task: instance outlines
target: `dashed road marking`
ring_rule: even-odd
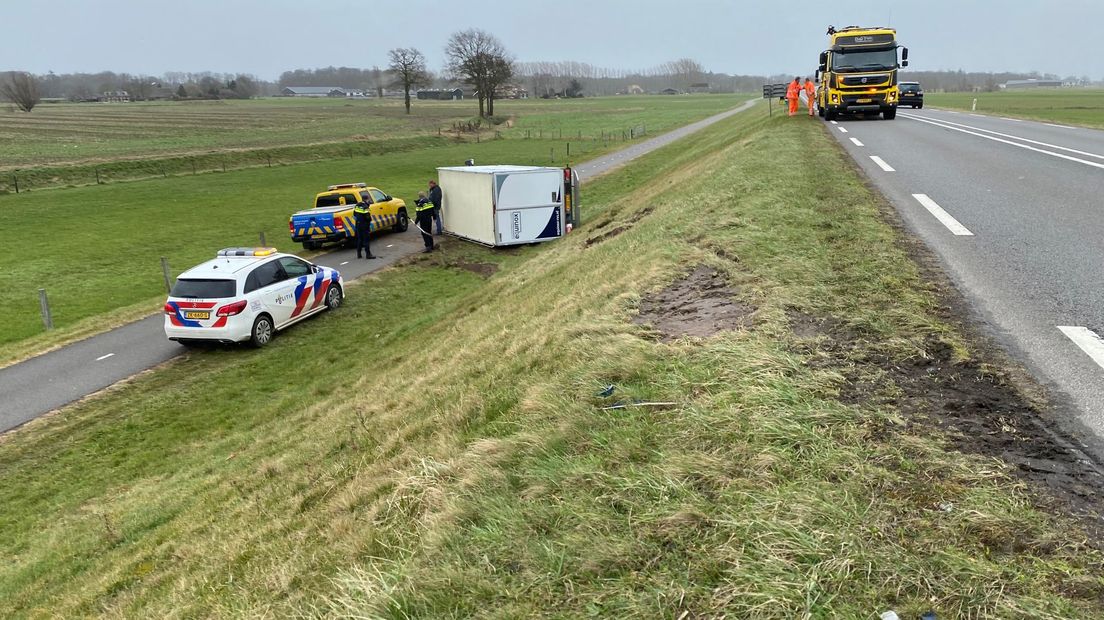
[[[834,125],[838,125],[838,122],[834,120],[830,121],[829,122]]]
[[[848,131],[845,127],[839,126],[841,127],[837,127],[841,133],[848,133]]]
[[[1057,328],[1087,354],[1100,367],[1104,368],[1104,343],[1098,335],[1088,328],[1077,326],[1057,326]]]
[[[871,159],[883,170],[887,172],[893,172],[896,170],[888,164],[881,158],[878,156],[870,156]]]
[[[863,147],[864,145],[863,143],[856,138],[852,137],[851,136],[850,140],[852,143],[859,147]]]
[[[389,248],[393,247],[393,245],[395,244],[390,244],[385,247]]]
[[[339,264],[339,266],[343,266],[347,264],[348,264],[349,261],[344,261]]]
[[[933,200],[925,194],[911,194],[914,198],[956,236],[973,236],[973,233],[965,227],[952,216],[943,209]]]
[[[1022,119],[1019,119],[1007,117],[998,117],[1002,120],[1010,121],[1015,122],[1023,122]]]
[[[109,353],[107,354],[99,357],[94,361],[101,361],[106,359],[115,355],[114,353]]]
[[[1050,123],[1043,123],[1044,125],[1054,127],[1068,129],[1077,129],[1074,127],[1065,125]]]

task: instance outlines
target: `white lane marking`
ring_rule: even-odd
[[[848,133],[848,131],[845,127],[839,126],[841,127],[837,127],[841,133]]]
[[[934,121],[920,117],[907,114],[903,117],[948,129],[961,132],[1010,145],[1056,157],[1098,168],[1104,169],[1104,164],[1093,162],[1015,142],[952,126],[958,124],[947,121]],[[1056,148],[1076,152],[1090,156],[1104,158],[1104,156],[1089,153],[1085,153],[1064,147],[1052,146]],[[1022,138],[1012,136],[1013,138],[1027,142],[1035,142]]]
[[[1015,122],[1023,122],[1022,119],[1019,119],[1007,117],[998,117],[1002,120],[1010,121]]]
[[[942,111],[953,114],[959,114],[960,112],[952,110],[942,110]]]
[[[830,121],[829,122],[834,125],[838,125],[838,122],[834,120]]]
[[[393,245],[395,244],[390,244],[385,247],[389,248],[393,247]]]
[[[111,353],[104,355],[97,358],[96,359],[95,361],[101,361],[115,355],[114,353]]]
[[[348,264],[349,261],[344,261],[339,264],[339,266],[343,266],[347,264]]]
[[[935,201],[925,194],[911,194],[917,201],[956,236],[973,236],[973,233],[970,231],[938,205]]]
[[[1057,326],[1057,328],[1080,348],[1098,365],[1104,368],[1104,341],[1094,332],[1085,327],[1075,326]]]
[[[870,156],[871,159],[882,169],[887,172],[893,172],[896,170],[888,164],[881,158],[877,156]]]
[[[851,136],[850,140],[852,143],[859,147],[863,147],[864,145],[863,143],[856,138],[852,137]]]
[[[938,122],[965,128],[1016,140],[1055,149],[1071,152],[1076,154],[1100,159],[1104,159],[1104,155],[1088,152],[1025,138],[1011,134],[1008,134],[945,120],[939,120]],[[914,118],[907,114],[903,116]],[[914,117],[917,119],[923,118],[921,117]]]
[[[977,117],[984,117],[987,115],[972,113],[969,114],[969,115]]]
[[[1053,127],[1068,129],[1077,129],[1074,127],[1065,125],[1049,123],[1042,123],[1045,125]]]

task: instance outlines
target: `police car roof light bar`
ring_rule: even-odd
[[[257,247],[253,248],[243,247],[227,248],[218,251],[217,256],[222,257],[261,257],[268,256],[277,252],[277,249],[273,247]]]

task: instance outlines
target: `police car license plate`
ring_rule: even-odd
[[[861,99],[857,99],[857,103],[871,103],[873,99],[869,98],[859,98]]]
[[[210,311],[185,311],[184,316],[185,319],[194,320],[206,320],[210,318]]]

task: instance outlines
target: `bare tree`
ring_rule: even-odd
[[[478,29],[469,29],[454,33],[449,39],[445,49],[448,65],[448,69],[451,73],[476,89],[479,102],[479,116],[486,117],[484,104],[488,102],[489,113],[493,113],[493,100],[495,96],[495,89],[513,76],[513,62],[509,58],[503,45],[495,36]]]
[[[28,113],[41,101],[36,80],[30,73],[17,71],[8,73],[8,79],[0,84],[0,96],[15,104],[21,110]]]
[[[393,85],[401,86],[404,92],[406,113],[409,114],[411,105],[410,92],[412,87],[423,85],[428,82],[429,76],[426,67],[426,61],[424,55],[415,48],[397,48],[389,51],[390,64],[388,69],[394,77]]]

